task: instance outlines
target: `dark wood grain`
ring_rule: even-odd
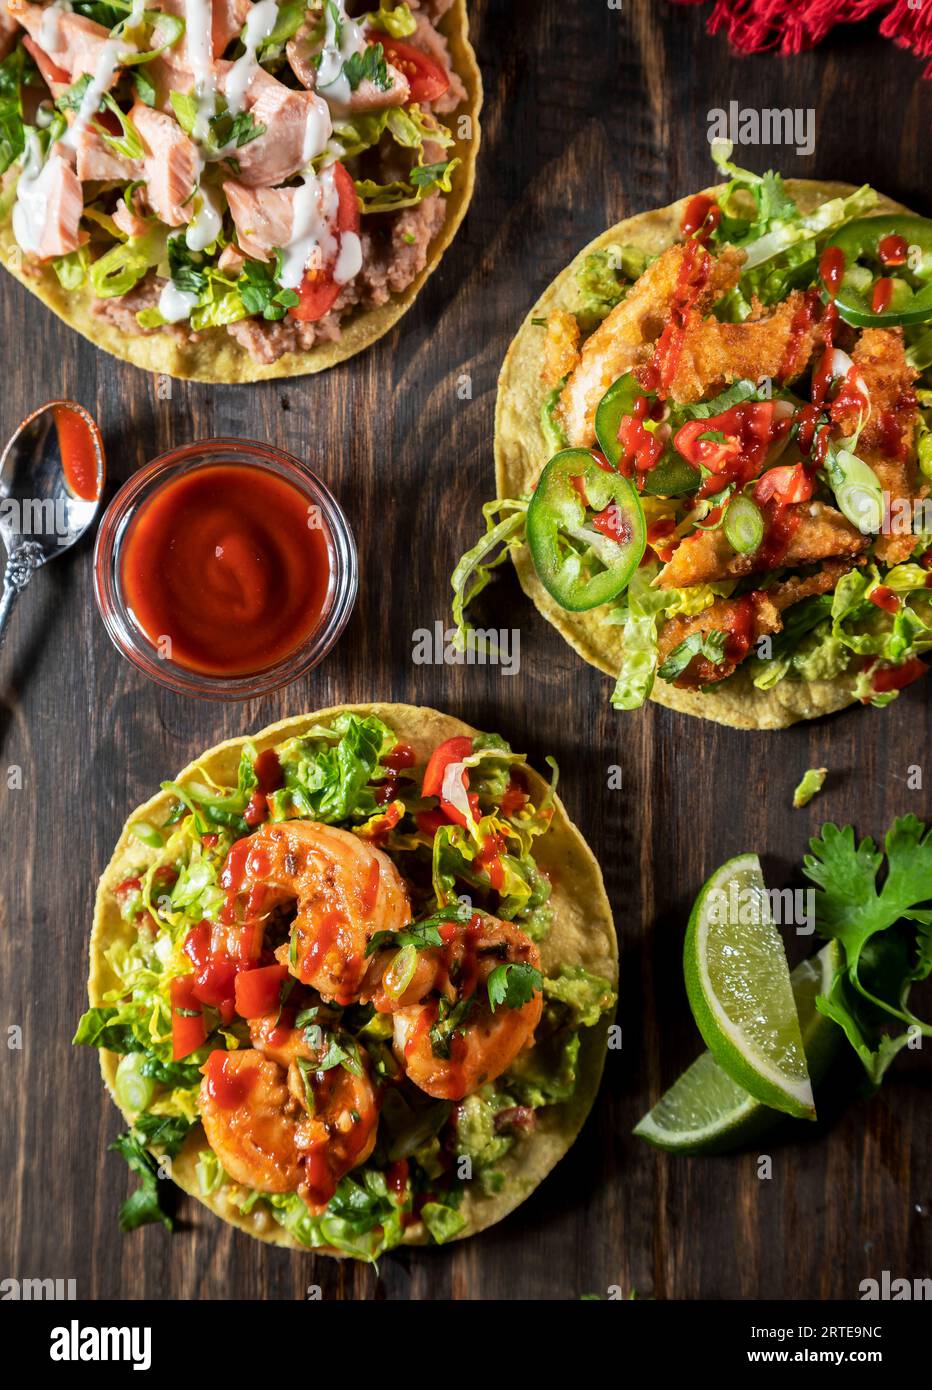
[[[744,735],[653,708],[622,717],[608,709],[609,682],[580,661],[523,599],[510,572],[495,586],[494,611],[522,629],[521,674],[411,665],[412,631],[448,614],[448,571],[475,533],[480,503],[493,493],[492,426],[497,368],[527,307],[584,242],[624,215],[665,203],[710,181],[706,112],[735,98],[744,105],[816,108],[816,154],[807,160],[788,150],[744,151],[751,165],[777,164],[784,173],[871,182],[920,211],[932,212],[925,180],[932,93],[915,62],[860,25],[801,58],[736,60],[703,30],[701,13],[652,0],[625,0],[621,13],[598,0],[489,0],[474,5],[473,29],[488,91],[477,196],[458,240],[404,322],[369,352],[319,378],[253,387],[212,388],[174,383],[171,400],[159,400],[155,381],[79,341],[7,276],[0,287],[5,367],[0,434],[53,393],[78,398],[96,413],[106,434],[112,488],[151,456],[190,438],[224,434],[267,439],[310,461],[344,502],[358,537],[362,578],[358,606],[340,645],[324,667],[278,696],[238,706],[198,704],[148,685],[111,649],[93,607],[90,543],[43,572],[21,602],[0,667],[0,769],[22,767],[24,788],[3,791],[2,1027],[23,1026],[23,1050],[3,1050],[0,1275],[75,1277],[80,1297],[302,1298],[311,1283],[336,1298],[570,1298],[615,1287],[657,1297],[856,1297],[862,1277],[928,1275],[932,1269],[932,1128],[928,1056],[904,1057],[877,1097],[850,1105],[832,1125],[769,1141],[774,1176],[759,1180],[756,1154],[725,1159],[669,1159],[629,1136],[633,1123],[700,1048],[684,997],[679,959],[687,908],[707,871],[740,849],[759,848],[773,882],[789,881],[820,819],[851,820],[876,835],[896,813],[928,810],[925,793],[906,789],[906,766],[925,761],[930,725],[926,692],[916,687],[884,713],[857,710],[783,733]],[[563,768],[562,795],[602,862],[621,941],[622,1052],[611,1054],[600,1101],[573,1152],[519,1213],[485,1236],[449,1250],[394,1254],[373,1270],[263,1248],[184,1201],[175,1238],[154,1227],[121,1239],[115,1215],[128,1184],[121,1160],[105,1151],[120,1122],[101,1085],[94,1054],[68,1046],[82,1008],[93,886],[130,809],[202,748],[282,716],[344,700],[392,698],[440,706],[503,734],[537,760],[552,751]],[[826,793],[807,811],[790,810],[791,789],[808,765],[832,769]],[[607,767],[622,764],[624,790],[607,790]],[[456,391],[463,372],[472,378],[470,401]]]

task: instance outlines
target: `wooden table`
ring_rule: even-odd
[[[90,541],[40,575],[18,607],[0,669],[3,807],[2,1026],[22,1025],[23,1050],[6,1050],[0,1071],[4,1200],[0,1207],[0,1274],[75,1277],[79,1297],[303,1298],[314,1283],[330,1298],[570,1298],[615,1287],[653,1298],[856,1298],[861,1278],[932,1273],[932,1127],[928,1057],[904,1055],[875,1099],[854,1103],[829,1127],[769,1141],[773,1177],[758,1179],[758,1153],[721,1159],[669,1159],[629,1135],[634,1122],[699,1050],[678,963],[689,905],[708,871],[738,850],[759,849],[772,884],[793,883],[807,838],[826,817],[881,835],[894,814],[926,811],[927,795],[906,788],[906,766],[923,761],[930,729],[926,688],[915,687],[884,713],[858,709],[780,734],[732,732],[656,708],[624,716],[609,709],[610,682],[583,664],[528,604],[509,570],[495,589],[495,621],[521,626],[521,672],[412,665],[412,631],[449,616],[449,570],[476,532],[480,503],[493,493],[492,426],[497,372],[509,340],[530,304],[583,243],[626,214],[663,204],[710,181],[706,113],[716,106],[815,107],[817,145],[810,159],[785,149],[741,151],[753,167],[872,183],[922,212],[932,212],[922,175],[932,100],[917,63],[861,25],[802,58],[737,60],[704,33],[702,13],[653,0],[624,0],[621,13],[601,0],[479,0],[473,26],[487,91],[477,197],[456,243],[406,319],[373,350],[319,378],[228,389],[178,384],[161,400],[154,380],[93,350],[5,276],[0,293],[6,368],[0,418],[4,437],[27,411],[55,393],[79,399],[98,415],[107,441],[111,489],[158,452],[195,437],[228,435],[264,438],[310,461],[340,497],[358,536],[362,583],[356,611],[334,655],[304,682],[246,707],[192,702],[147,684],[110,646],[93,605]],[[102,1090],[95,1054],[69,1045],[83,999],[94,883],[130,810],[202,748],[290,713],[370,697],[437,705],[503,734],[539,762],[549,751],[562,765],[561,794],[602,862],[620,936],[622,1052],[610,1054],[600,1101],[572,1153],[522,1210],[490,1233],[452,1249],[390,1255],[378,1270],[264,1248],[184,1201],[174,1239],[158,1226],[121,1238],[115,1217],[129,1180],[119,1157],[106,1153],[120,1119]],[[807,811],[791,810],[791,790],[807,766],[829,766],[827,790]],[[607,790],[609,765],[622,765],[623,790]],[[22,768],[22,789],[8,789],[7,766]]]

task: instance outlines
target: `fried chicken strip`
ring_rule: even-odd
[[[709,530],[697,530],[683,539],[655,582],[659,588],[681,588],[699,584],[717,582],[775,568],[773,561],[767,554],[766,542],[757,552],[740,554],[730,545],[722,526]],[[816,500],[789,505],[785,510],[795,520],[795,527],[779,559],[779,566],[803,565],[836,556],[850,556],[858,554],[867,548],[871,538],[856,528],[836,509]]]
[[[762,377],[789,381],[801,375],[805,370],[820,338],[820,328],[806,318],[801,331],[797,332],[793,324],[803,307],[803,294],[794,290],[770,315],[736,324],[720,322],[713,318],[704,319],[695,313],[690,316],[669,394],[674,401],[685,404],[706,399],[719,393],[735,381],[746,378],[756,382]]]
[[[687,250],[686,244],[679,243],[670,247],[653,261],[585,343],[576,366],[561,396],[560,410],[569,444],[586,448],[595,442],[594,416],[602,397],[616,379],[645,359],[644,349],[655,342],[665,326]],[[738,282],[744,254],[732,248],[727,248],[712,263],[707,281],[697,299],[696,308],[699,314],[706,312]]]
[[[852,561],[833,560],[829,562],[816,574],[803,578],[795,576],[765,591],[756,591],[739,599],[719,598],[697,616],[679,615],[669,619],[660,632],[658,642],[661,663],[692,633],[726,632],[732,635],[737,630],[746,632],[746,640],[728,640],[724,662],[717,664],[698,654],[672,683],[679,688],[695,688],[718,682],[730,676],[761,636],[779,632],[783,625],[782,612],[805,598],[832,591],[842,574],[852,567]]]

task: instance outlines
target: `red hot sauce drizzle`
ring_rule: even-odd
[[[651,361],[638,369],[636,375],[643,390],[656,392],[660,399],[665,399],[675,376],[684,343],[689,317],[708,281],[713,259],[700,241],[694,239],[687,243],[669,311],[669,319],[659,338]]]

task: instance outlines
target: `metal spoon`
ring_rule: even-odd
[[[105,458],[102,438],[96,422],[85,408],[72,400],[60,400],[47,403],[28,416],[10,439],[0,458],[0,532],[7,554],[0,605],[0,648],[13,604],[38,568],[70,548],[80,539],[97,514],[105,480]],[[87,431],[96,468],[96,488],[93,500],[82,498],[69,486],[58,421],[62,412],[74,412]]]

